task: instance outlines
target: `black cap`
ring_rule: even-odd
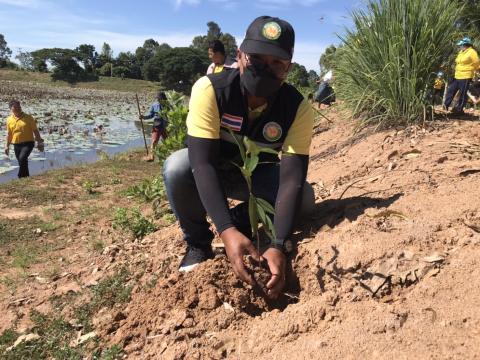
[[[244,39],[240,47],[240,50],[248,54],[260,54],[276,56],[283,59],[290,60],[293,55],[295,36],[293,28],[288,22],[275,17],[266,16],[262,16],[255,19],[248,28]]]

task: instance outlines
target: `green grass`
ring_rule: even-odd
[[[0,246],[11,245],[17,246],[24,243],[34,241],[38,236],[34,231],[39,228],[43,231],[54,232],[58,227],[54,222],[46,222],[42,220],[37,216],[33,216],[21,221],[10,219],[0,219]]]
[[[126,208],[116,208],[115,211],[112,226],[115,229],[119,229],[118,228],[129,231],[137,238],[142,238],[146,235],[156,230],[156,225],[146,218],[140,213],[139,209],[134,209],[129,212]]]
[[[430,96],[436,74],[454,50],[454,42],[458,35],[458,30],[455,25],[462,8],[459,3],[445,0],[369,0],[364,10],[357,10],[352,13],[354,25],[342,39],[344,44],[336,50],[335,59],[336,92],[349,107],[355,117],[360,117],[364,126],[370,123],[386,127],[411,124],[422,121],[432,112]]]
[[[123,354],[122,349],[117,345],[104,349],[98,348],[98,342],[95,338],[77,346],[70,345],[77,335],[77,330],[71,324],[61,317],[50,314],[43,314],[34,310],[30,312],[30,318],[34,325],[30,332],[41,336],[38,339],[22,343],[10,351],[5,351],[8,347],[12,346],[20,334],[12,329],[7,329],[0,336],[0,358],[7,360],[16,360],[20,359],[31,360],[50,359],[79,360],[87,358],[103,360],[111,360],[120,359]]]
[[[38,253],[38,249],[34,246],[19,246],[13,250],[12,255],[12,267],[19,268],[24,270],[29,268],[32,265],[37,262]]]
[[[128,92],[151,93],[157,91],[161,83],[142,80],[130,79],[121,80],[120,78],[112,77],[100,77],[99,81],[85,82],[79,82],[74,85],[72,85],[64,81],[59,81],[53,82],[51,79],[50,74],[44,73],[21,71],[2,69],[0,72],[0,80],[19,81],[28,81],[46,84],[57,87],[68,87],[105,90],[112,90]]]
[[[92,288],[92,299],[88,302],[81,305],[75,309],[75,317],[87,332],[92,330],[91,319],[94,313],[104,307],[112,307],[116,304],[124,304],[130,301],[132,285],[127,285],[130,277],[130,274],[126,268],[122,268],[115,274],[102,280]]]

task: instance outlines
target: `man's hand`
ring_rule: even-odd
[[[143,115],[139,115],[139,120],[143,120],[144,118],[144,116]]]
[[[5,155],[8,156],[9,156],[9,147],[7,146],[5,146],[4,151]]]
[[[233,270],[237,277],[251,285],[255,285],[255,281],[246,269],[243,260],[243,256],[247,254],[251,255],[255,260],[260,261],[260,255],[255,248],[251,240],[246,237],[234,227],[232,227],[223,231],[220,236],[225,246],[226,253],[231,263]]]
[[[270,280],[266,285],[268,290],[267,295],[274,299],[278,297],[282,291],[285,285],[286,262],[286,258],[284,254],[281,250],[274,248],[269,248],[264,252],[262,256],[267,262],[272,276]]]

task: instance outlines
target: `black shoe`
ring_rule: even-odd
[[[199,264],[209,259],[214,259],[214,254],[210,246],[203,248],[196,247],[192,246],[188,246],[187,251],[182,260],[179,267],[179,271],[183,272],[187,272],[192,270]]]
[[[466,113],[462,110],[459,110],[455,109],[451,111],[451,115],[460,116],[466,115],[464,114]]]

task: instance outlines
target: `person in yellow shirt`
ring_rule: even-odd
[[[179,271],[189,271],[202,262],[214,257],[211,245],[214,235],[206,218],[208,213],[224,245],[227,256],[237,277],[253,286],[256,282],[247,271],[242,257],[248,253],[257,260],[261,257],[267,262],[272,276],[266,286],[268,290],[267,295],[274,298],[280,294],[285,284],[286,254],[292,244],[291,236],[295,221],[301,213],[306,214],[313,210],[314,200],[313,189],[306,181],[309,159],[309,150],[313,134],[314,115],[311,106],[298,90],[284,81],[291,68],[295,37],[293,27],[287,22],[276,17],[262,16],[253,21],[248,28],[237,55],[239,68],[202,77],[193,85],[187,120],[187,148],[175,152],[168,157],[164,164],[163,175],[170,205],[178,220],[188,247],[180,265]],[[235,138],[246,137],[261,147],[281,151],[281,159],[277,154],[261,153],[260,160],[252,175],[252,193],[270,203],[276,209],[273,223],[275,230],[275,239],[261,255],[252,243],[248,209],[248,187],[239,170],[232,162],[238,163],[241,157]],[[244,201],[230,210],[227,198]]]
[[[227,56],[226,56],[224,44],[219,40],[214,40],[209,42],[208,53],[208,58],[213,61],[208,68],[206,74],[219,73],[226,69],[231,68],[238,68],[237,62],[232,60]]]
[[[472,41],[469,37],[465,37],[456,44],[461,47],[461,49],[455,61],[456,62],[454,78],[448,85],[444,106],[447,111],[458,91],[459,93],[459,100],[452,112],[452,114],[459,115],[463,115],[464,113],[463,109],[467,100],[467,93],[469,85],[474,75],[475,71],[479,68],[480,62],[477,52],[472,45]]]
[[[4,151],[7,156],[9,155],[10,144],[14,144],[14,152],[19,164],[18,178],[29,177],[28,158],[34,147],[36,141],[38,145],[37,146],[40,151],[43,151],[44,142],[38,130],[35,119],[30,115],[23,112],[19,100],[13,100],[9,102],[9,107],[11,111],[11,115],[7,119],[7,137]]]

